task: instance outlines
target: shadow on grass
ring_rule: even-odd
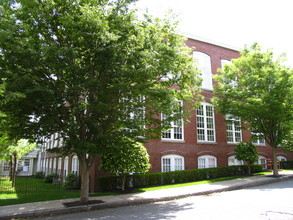
[[[11,187],[11,183],[8,178],[1,178],[0,193],[0,206],[28,203],[45,201],[65,199],[72,198],[80,198],[80,190],[65,190],[62,184],[58,184],[54,185],[50,183],[44,183],[43,179],[37,179],[30,177],[18,177],[16,181],[15,189]],[[100,193],[90,194],[90,197],[95,197],[109,195],[115,195],[115,193],[108,192],[106,193]]]

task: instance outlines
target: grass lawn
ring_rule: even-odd
[[[20,177],[16,179],[16,184],[15,189],[11,188],[11,183],[8,178],[0,178],[0,206],[27,203],[43,201],[56,200],[71,198],[80,198],[80,190],[64,190],[63,185],[55,185],[48,183],[43,183],[43,179],[25,178]],[[115,195],[115,193],[97,193],[89,195],[92,197],[110,195]]]

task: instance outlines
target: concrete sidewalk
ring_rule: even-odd
[[[171,200],[190,196],[211,194],[211,193],[227,191],[262,185],[288,180],[289,178],[293,178],[293,171],[280,171],[280,177],[273,177],[269,175],[255,176],[248,177],[225,181],[199,185],[189,186],[167,189],[138,193],[119,195],[90,198],[90,200],[100,200],[102,203],[97,204],[69,207],[65,207],[63,203],[67,203],[76,201],[79,199],[70,199],[31,203],[16,205],[4,206],[0,207],[0,219],[27,218],[31,218],[44,216],[57,215],[77,212],[81,212],[101,209],[148,203]]]

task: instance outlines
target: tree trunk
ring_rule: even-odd
[[[13,163],[12,178],[12,188],[16,187],[15,186],[16,175],[17,165],[17,154],[15,153],[13,153]]]
[[[87,163],[86,160],[80,160],[81,174],[81,186],[80,201],[81,203],[85,203],[88,202],[89,198],[89,173],[90,167]]]
[[[13,164],[13,160],[12,155],[10,155],[9,168],[9,180],[12,181],[12,176]]]
[[[273,164],[273,176],[279,176],[278,171],[277,159],[276,150],[277,150],[277,146],[272,146],[272,150]]]
[[[127,174],[122,174],[121,178],[122,176],[122,191],[126,190],[125,189],[126,175]]]

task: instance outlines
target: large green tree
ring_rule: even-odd
[[[177,34],[176,24],[169,20],[160,20],[146,15],[144,19],[138,20],[134,12],[128,9],[133,0],[17,0],[3,0],[0,6],[0,56],[1,84],[5,86],[5,93],[0,102],[2,111],[9,115],[11,133],[18,132],[26,137],[38,137],[58,132],[64,140],[64,146],[54,150],[64,154],[76,153],[79,159],[81,170],[81,202],[88,201],[89,183],[89,170],[97,154],[102,154],[107,149],[122,142],[127,138],[136,141],[142,142],[147,138],[160,135],[160,131],[169,127],[169,122],[183,116],[188,113],[187,109],[192,107],[198,96],[199,79],[192,59],[189,55],[190,51],[184,44],[185,39]],[[161,112],[171,116],[162,123],[159,116]],[[184,111],[177,100],[185,101]]]
[[[262,134],[265,138],[266,142],[272,147],[273,169],[274,175],[278,175],[276,152],[278,146],[292,134],[293,106],[293,70],[282,64],[282,58],[275,59],[272,51],[263,51],[258,44],[254,44],[251,48],[245,48],[241,53],[241,57],[233,60],[230,65],[225,65],[224,68],[218,70],[220,74],[214,77],[218,84],[215,87],[215,97],[213,101],[218,111],[224,114],[231,114],[242,119],[243,122],[247,122],[249,126],[254,132]]]

